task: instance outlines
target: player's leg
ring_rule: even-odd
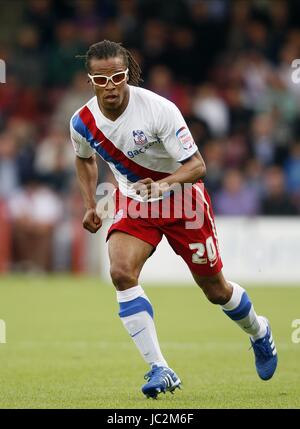
[[[111,278],[117,290],[117,298],[120,308],[119,314],[122,322],[146,362],[150,365],[151,369],[147,375],[148,383],[143,386],[142,391],[146,396],[156,397],[158,393],[173,390],[180,384],[180,380],[174,372],[170,369],[161,352],[156,332],[153,316],[153,309],[150,301],[143,289],[139,284],[139,275],[144,264],[147,259],[152,253],[154,246],[136,237],[120,231],[114,231],[109,238],[109,254],[111,266]]]
[[[250,299],[245,290],[237,283],[226,281],[222,273],[222,263],[220,255],[216,230],[214,222],[214,217],[209,196],[203,186],[194,185],[194,201],[199,202],[198,210],[203,214],[199,227],[192,229],[187,228],[184,220],[164,226],[164,232],[174,251],[184,259],[191,271],[197,284],[201,287],[209,301],[215,304],[219,304],[226,315],[239,325],[250,337],[256,357],[256,365],[260,377],[264,379],[270,378],[276,369],[277,357],[275,346],[272,338],[268,321],[264,318],[257,315]]]
[[[153,309],[151,304],[143,289],[139,284],[139,274],[145,262],[153,250],[152,245],[135,237],[120,231],[114,231],[109,238],[109,246],[110,270],[112,281],[117,290],[117,299],[120,306],[120,310],[119,314],[122,322],[131,337],[145,360],[149,365],[168,366],[161,352],[158,342],[153,319]]]
[[[220,305],[224,313],[249,335],[256,357],[256,365],[259,376],[264,380],[270,379],[273,375],[276,369],[277,363],[277,354],[274,342],[272,336],[269,324],[266,318],[257,315],[253,305],[245,289],[235,282],[226,281],[221,270],[219,273],[209,276],[202,276],[196,273],[192,273],[196,282],[201,288],[210,302]]]
[[[192,274],[195,280],[211,303],[220,305],[225,314],[238,324],[243,330],[251,336],[254,341],[265,336],[267,329],[264,319],[257,316],[251,301],[245,290],[239,285],[237,283],[226,281],[221,270],[220,272],[211,276],[202,276],[193,272]]]
[[[154,247],[149,243],[127,233],[117,230],[112,233],[109,238],[108,248],[110,261],[110,272],[113,283],[117,290],[118,291],[123,291],[135,287],[137,284],[140,273],[145,262],[153,251]]]

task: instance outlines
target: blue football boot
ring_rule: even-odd
[[[172,393],[176,388],[180,388],[181,382],[179,378],[173,370],[167,367],[162,367],[154,365],[152,368],[144,377],[148,381],[142,388],[142,392],[145,394],[147,398],[152,397],[150,398],[156,399],[159,393],[165,393],[168,391]]]
[[[266,323],[267,327],[267,332],[264,337],[254,341],[250,337],[250,339],[255,356],[255,363],[257,372],[259,376],[262,380],[269,380],[273,375],[276,369],[278,360],[277,353],[270,326],[269,321],[263,317]]]

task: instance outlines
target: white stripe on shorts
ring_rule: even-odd
[[[200,187],[197,186],[197,184],[194,184],[193,186],[196,191],[200,194],[202,199],[206,205],[207,211],[208,216],[211,223],[212,228],[218,250],[219,252],[219,246],[218,241],[217,234],[214,222],[210,213],[209,206],[209,205],[205,198],[204,194],[200,188]]]

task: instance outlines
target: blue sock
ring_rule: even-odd
[[[119,315],[124,326],[132,338],[145,361],[150,365],[164,366],[168,366],[161,352],[157,337],[156,331],[153,319],[153,308],[148,298],[141,287],[139,285],[124,291],[117,291],[117,297],[120,307]]]
[[[240,286],[236,283],[232,282],[227,282],[232,286],[233,290],[232,297],[222,308],[225,314],[234,321],[247,333],[255,340],[263,337],[266,333],[266,325],[264,319],[257,315],[255,311],[251,301],[245,290]]]

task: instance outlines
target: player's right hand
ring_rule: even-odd
[[[100,218],[97,214],[96,211],[96,209],[92,208],[91,208],[86,211],[86,212],[83,219],[83,227],[92,233],[96,233],[100,228],[102,226],[102,222]]]

